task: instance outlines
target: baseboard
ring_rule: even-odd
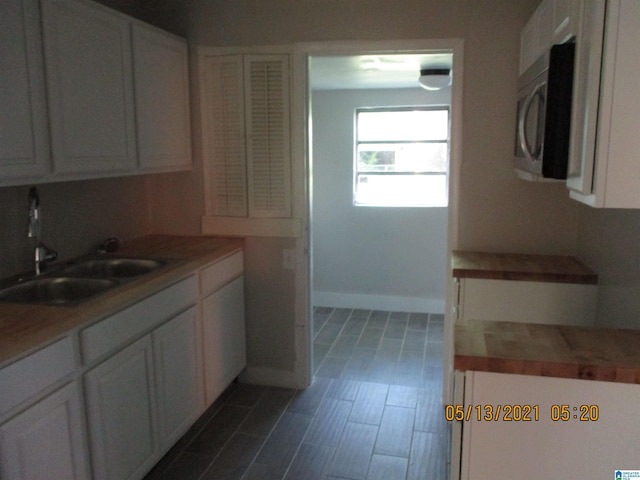
[[[444,298],[402,297],[396,296],[370,295],[362,294],[348,294],[332,292],[317,292],[313,292],[313,305],[341,308],[351,308],[375,310],[444,314],[445,310],[445,302]]]
[[[296,389],[303,388],[298,383],[294,372],[267,368],[263,367],[255,367],[247,366],[245,370],[239,375],[239,382],[251,384]]]

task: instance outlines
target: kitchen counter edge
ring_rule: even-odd
[[[0,303],[0,369],[5,366],[69,334],[73,331],[105,318],[144,299],[185,278],[202,267],[221,260],[243,249],[243,239],[203,236],[148,235],[125,242],[116,255],[162,258],[170,261],[164,267],[78,305],[66,307],[7,303]]]
[[[453,369],[463,371],[480,371],[502,373],[640,384],[640,351],[636,348],[640,341],[640,331],[632,330],[490,321],[474,321],[467,324],[456,324],[455,329]]]
[[[453,251],[451,261],[452,276],[456,278],[467,278],[545,282],[587,284],[598,284],[598,275],[586,265],[573,256],[519,254],[464,251]]]

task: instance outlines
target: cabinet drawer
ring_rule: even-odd
[[[204,268],[200,271],[201,292],[203,296],[213,292],[243,273],[243,256],[241,251]]]
[[[506,321],[526,323],[594,326],[595,320],[598,285],[543,282],[518,281],[466,278],[461,281],[460,298],[460,317],[463,321],[484,320]]]
[[[70,338],[64,338],[51,345],[40,350],[0,370],[0,417],[9,410],[23,402],[35,396],[40,392],[67,376],[73,373],[75,369],[73,346]]]
[[[193,275],[188,278],[88,328],[81,332],[81,345],[83,362],[88,363],[123,344],[173,316],[182,310],[197,303],[198,295],[197,276]]]

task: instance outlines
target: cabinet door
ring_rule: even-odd
[[[578,11],[578,4],[577,0],[554,0],[553,17],[553,32],[552,43],[555,44],[563,43],[569,40],[571,37],[576,35],[576,30]]]
[[[258,218],[287,218],[291,216],[291,193],[289,79],[288,55],[251,55],[245,57],[245,73],[247,148],[247,168],[249,217]]]
[[[154,349],[160,437],[165,445],[171,444],[185,432],[200,413],[203,407],[202,360],[199,331],[198,312],[196,307],[192,307],[153,332],[153,343]]]
[[[123,480],[141,477],[153,464],[156,452],[155,397],[153,383],[153,367],[152,344],[150,336],[146,336],[110,358],[87,373],[85,378],[90,437],[94,474],[95,479]]]
[[[537,33],[537,46],[536,59],[550,49],[552,44],[553,30],[553,17],[555,0],[543,0],[537,9],[535,14],[537,17],[538,26]]]
[[[202,303],[202,315],[204,346],[204,364],[206,404],[210,405],[241,371],[246,365],[246,346],[244,308],[244,296],[243,277],[240,277],[204,299]]]
[[[203,57],[201,75],[202,101],[203,150],[205,158],[205,206],[207,215],[214,215],[236,217],[247,217],[247,203],[244,109],[243,76],[242,56],[238,55],[220,56]]]
[[[41,44],[40,19],[37,0],[3,0],[0,4],[0,82],[0,162],[0,183],[4,185],[19,183],[16,179],[27,177],[27,180],[34,180],[48,171],[48,146],[44,84]]]
[[[467,372],[464,404],[470,413],[469,420],[463,423],[462,480],[510,479],[514,477],[526,479],[572,479],[599,480],[613,477],[616,469],[638,469],[638,444],[632,440],[640,429],[640,386],[634,384],[481,372]],[[506,405],[513,406],[511,410],[503,410]]]
[[[106,172],[110,173],[127,171],[135,167],[135,133],[133,103],[133,90],[129,23],[126,18],[115,14],[96,4],[72,0],[42,1],[45,53],[50,114],[54,173],[59,175]]]
[[[142,170],[153,171],[173,170],[189,168],[191,164],[188,68],[188,51],[186,41],[142,24],[134,23],[132,27],[133,57],[138,155],[138,165]]]
[[[632,0],[617,0],[607,2],[600,108],[598,123],[598,133],[596,145],[596,171],[594,187],[598,201],[595,206],[615,208],[640,208],[640,167],[638,163],[638,153],[640,149],[640,97],[638,93],[638,82],[640,72],[640,2]]]
[[[522,29],[520,37],[520,49],[519,74],[524,73],[527,69],[536,59],[537,47],[537,22],[534,16],[532,16]]]
[[[203,57],[202,63],[204,149],[206,157],[206,194],[207,214],[212,215],[257,218],[289,218],[291,214],[291,198],[289,66],[288,54],[276,55],[240,55]]]
[[[75,382],[67,385],[21,413],[0,427],[0,477],[6,480],[28,480],[71,479],[81,480],[89,478],[85,436],[83,427],[81,403],[79,389]]]
[[[576,54],[574,72],[570,145],[570,153],[567,180],[567,187],[575,194],[589,196],[593,190],[594,169],[598,114],[598,106],[600,98],[600,80],[602,59],[605,6],[605,1],[593,1],[589,2],[581,2],[579,14],[579,28],[576,46]]]

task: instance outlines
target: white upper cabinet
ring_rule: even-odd
[[[190,121],[188,71],[188,48],[185,40],[140,23],[134,23],[132,27],[133,57],[138,155],[138,164],[141,169],[146,171],[186,169],[191,166]]]
[[[54,174],[62,176],[66,174],[83,174],[95,172],[127,172],[135,167],[136,160],[133,87],[131,67],[130,25],[127,19],[97,5],[72,0],[42,1],[45,52]]]
[[[578,20],[579,4],[578,0],[554,0],[553,5],[553,19],[551,37],[551,43],[554,44],[564,43],[576,34]]]
[[[116,176],[190,169],[192,165],[188,60],[188,49],[186,41],[89,0],[1,0],[0,5],[0,161],[0,186]]]
[[[543,0],[522,30],[520,41],[520,64],[519,73],[521,74],[530,66],[545,52],[550,49],[552,45],[564,43],[576,35],[579,0]]]
[[[569,173],[567,181],[571,197],[594,207],[615,208],[640,208],[640,165],[638,161],[640,145],[640,97],[637,90],[640,70],[640,3],[636,0],[610,0],[605,4],[604,0],[581,2],[581,36],[577,44],[577,50]]]
[[[49,152],[41,39],[38,0],[1,0],[0,5],[0,66],[0,125],[0,185],[13,183],[20,180],[27,181],[45,174],[49,167]]]
[[[203,111],[203,129],[206,179],[206,205],[207,215],[259,219],[291,218],[290,112],[289,85],[289,58],[287,54],[252,54],[248,55],[202,55],[201,60],[201,75]]]

